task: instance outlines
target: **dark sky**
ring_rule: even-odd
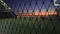
[[[14,10],[17,11],[18,9],[21,13],[22,10],[26,12],[28,10],[30,12],[32,12],[33,10],[36,11],[40,11],[38,10],[45,11],[48,9],[48,11],[54,11],[55,9],[55,7],[51,4],[51,0],[4,0],[5,3]]]

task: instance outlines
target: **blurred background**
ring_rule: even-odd
[[[0,34],[60,34],[60,6],[54,6],[54,0],[0,0]],[[59,3],[60,0],[59,0],[58,1],[55,3],[60,4],[60,1]]]

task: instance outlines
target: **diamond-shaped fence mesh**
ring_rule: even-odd
[[[11,6],[14,11],[17,11],[18,10],[18,14],[19,14],[17,19],[14,18],[0,19],[0,34],[60,34],[60,17],[59,17],[59,9],[58,9],[54,5],[52,0],[20,0],[20,1],[19,0],[16,1],[16,0],[9,0],[4,2],[8,2],[7,4],[9,5],[8,3],[12,3]],[[18,3],[18,1],[20,2]],[[13,2],[13,3],[12,2]],[[15,4],[14,4],[15,3]],[[18,7],[19,6],[19,7]]]

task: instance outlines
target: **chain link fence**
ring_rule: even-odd
[[[17,1],[19,1],[19,0],[15,1],[18,5],[16,5],[15,4],[12,6],[13,7],[12,9],[20,8],[18,9],[19,12],[18,13],[19,13],[19,18],[15,19],[15,18],[0,19],[0,34],[60,34],[60,17],[59,17],[59,10],[57,10],[57,8],[53,5],[53,1],[52,0],[35,0],[33,1],[33,0],[22,0],[22,1],[20,1],[21,3],[18,4],[18,2]],[[8,0],[7,2],[10,2],[10,1],[12,2],[12,1],[14,1],[14,0]],[[17,6],[20,6],[20,7],[17,7]],[[45,13],[43,13],[44,11]],[[31,14],[33,14],[31,15]],[[6,1],[5,2],[6,2]],[[8,4],[8,3],[7,3]],[[36,12],[37,12],[37,13]],[[33,16],[33,17],[32,17]]]

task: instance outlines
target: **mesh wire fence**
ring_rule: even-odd
[[[22,0],[22,2],[21,3],[19,3],[16,0],[15,3],[17,3],[18,5],[15,5],[15,4],[12,7],[13,7],[12,9],[16,9],[16,8],[19,8],[18,10],[19,10],[19,14],[20,14],[18,19],[15,19],[15,18],[9,18],[9,19],[0,19],[0,34],[60,34],[60,19],[59,19],[59,16],[58,16],[59,14],[55,13],[58,12],[59,10],[58,11],[55,11],[56,7],[53,5],[53,1],[52,0],[35,0],[33,1],[33,0],[26,0],[26,1],[24,1]],[[29,15],[31,12],[34,17],[30,16],[30,17],[28,16],[27,18],[26,15]],[[11,1],[12,4],[12,1],[14,1],[14,0],[10,0],[6,2],[10,2]],[[40,13],[41,13],[41,16],[40,16]],[[39,15],[39,16],[36,16],[36,15]],[[18,6],[20,6],[20,8]],[[43,12],[45,12],[45,14]],[[47,17],[46,15],[48,15]],[[36,12],[38,12],[36,13]],[[48,12],[46,13],[46,12]],[[47,13],[49,13],[47,14]],[[22,15],[22,14],[24,14]],[[27,14],[25,15],[25,14]],[[7,4],[8,4],[8,3]],[[44,15],[45,15],[45,16]]]
[[[38,17],[22,17],[19,19],[1,19],[0,22],[0,34],[60,34],[60,22],[57,18],[56,20],[56,17],[52,17],[51,19],[47,19],[43,20],[42,18]]]

